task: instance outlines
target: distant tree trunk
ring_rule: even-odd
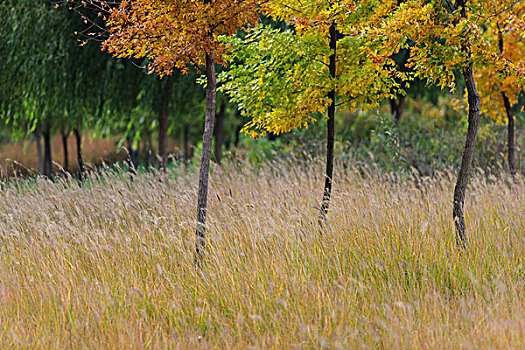
[[[126,140],[127,140],[128,149],[128,153],[131,167],[133,172],[137,169],[138,163],[138,152],[139,152],[138,148],[135,148],[134,145],[133,138],[128,136]]]
[[[155,162],[154,150],[153,149],[151,134],[148,130],[145,133],[145,141],[147,146],[146,153],[147,153],[145,158],[146,160],[146,166],[147,168],[152,167],[154,166]]]
[[[188,163],[190,158],[189,145],[189,126],[188,124],[184,124],[183,130],[183,134],[184,152],[184,161],[186,164]]]
[[[168,160],[167,148],[168,136],[168,120],[169,104],[171,97],[172,88],[173,84],[173,79],[171,75],[167,79],[161,99],[161,105],[159,117],[159,128],[158,135],[159,153],[161,160],[159,167],[164,171],[166,171],[167,164]]]
[[[237,148],[239,147],[239,143],[241,142],[241,132],[244,125],[245,124],[241,122],[237,127],[235,130],[235,141],[233,141],[233,145]],[[240,115],[240,112],[237,113]]]
[[[515,159],[515,145],[514,118],[508,97],[506,95],[503,91],[502,95],[504,102],[508,120],[508,133],[507,138],[508,152],[508,156],[509,170],[511,175],[515,176],[517,172],[516,168]]]
[[[471,66],[463,69],[463,75],[465,79],[468,95],[469,114],[468,115],[468,128],[466,138],[460,169],[454,191],[453,218],[455,224],[457,237],[457,246],[464,250],[467,246],[466,227],[464,217],[464,204],[466,188],[468,183],[470,169],[474,152],[476,137],[479,125],[480,113],[480,100],[477,92]]]
[[[34,134],[36,142],[37,149],[38,165],[38,170],[40,175],[44,175],[44,162],[42,149],[42,145],[41,141],[42,137],[39,125],[38,124],[34,131]]]
[[[515,153],[515,148],[514,125],[514,118],[511,107],[510,102],[506,94],[502,90],[501,94],[503,99],[506,112],[508,120],[508,133],[507,137],[508,155],[509,170],[512,176],[516,176]],[[499,46],[500,54],[503,55],[504,49],[504,44],[502,32],[498,24],[498,42]]]
[[[197,207],[196,238],[196,262],[198,263],[203,253],[206,244],[205,235],[205,227],[207,203],[209,169],[211,154],[212,143],[214,123],[216,108],[216,83],[215,62],[213,53],[206,53],[206,76],[207,80],[206,95],[206,110],[203,140],[201,163],[199,175],[198,198]]]
[[[62,143],[64,155],[64,167],[63,167],[66,172],[69,172],[69,168],[68,149],[68,144],[69,132],[62,132]]]
[[[49,125],[46,125],[46,126],[43,133],[44,145],[44,175],[48,177],[52,177],[52,164],[51,143],[51,134]]]
[[[335,125],[336,94],[335,90],[331,90],[328,95],[330,102],[327,113],[328,114],[327,129],[327,144],[326,163],[325,180],[320,217],[320,222],[321,224],[328,212],[331,195],[334,160]],[[329,30],[330,40],[329,46],[331,51],[331,54],[329,58],[329,72],[332,79],[336,79],[336,54],[337,34],[335,22],[332,22]]]
[[[224,142],[224,122],[226,106],[226,101],[223,99],[221,103],[220,109],[216,116],[215,140],[215,144],[214,157],[216,162],[220,165],[222,160],[222,146]]]
[[[390,102],[391,112],[397,123],[401,119],[404,109],[405,102],[406,100],[406,96],[401,94],[399,94],[396,99],[390,99]]]
[[[76,141],[77,158],[78,166],[78,176],[80,181],[82,181],[84,176],[85,170],[85,166],[83,158],[81,143],[82,143],[82,139],[80,131],[78,127],[74,129],[74,133]]]

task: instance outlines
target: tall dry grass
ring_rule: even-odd
[[[156,174],[139,175],[131,182],[128,175],[100,174],[83,187],[69,180],[3,183],[0,211],[0,348],[7,348],[302,348],[523,348],[525,344],[525,184],[478,175],[471,181],[466,209],[467,224],[470,229],[469,253],[456,252],[451,214],[453,174],[447,172],[433,178],[398,180],[369,171],[359,172],[338,166],[329,218],[322,236],[317,221],[322,182],[320,163],[269,165],[257,170],[244,163],[213,170],[209,200],[208,229],[209,242],[201,271],[193,266],[196,173],[178,172],[167,177]]]

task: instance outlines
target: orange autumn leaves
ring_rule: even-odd
[[[174,68],[186,72],[191,65],[199,66],[204,64],[205,53],[214,53],[218,63],[222,63],[226,48],[217,38],[221,35],[232,35],[245,25],[255,22],[259,17],[258,12],[264,0],[215,0],[211,2],[190,0],[135,0],[122,2],[118,8],[113,9],[106,23],[110,36],[104,43],[104,48],[117,57],[136,58],[147,58],[149,62],[149,71],[157,73],[161,76],[171,74]]]

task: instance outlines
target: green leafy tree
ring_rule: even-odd
[[[388,56],[379,56],[365,45],[366,31],[374,13],[368,6],[360,6],[354,1],[337,1],[331,2],[314,0],[309,1],[273,1],[268,4],[268,13],[276,19],[293,25],[293,29],[285,30],[274,29],[269,26],[263,26],[250,30],[244,38],[225,39],[232,53],[230,70],[221,76],[225,90],[240,107],[244,116],[252,117],[243,130],[255,138],[268,132],[279,134],[297,128],[306,128],[326,113],[327,117],[327,143],[325,180],[321,210],[321,219],[327,214],[332,188],[334,157],[335,123],[335,111],[338,106],[348,109],[375,107],[383,98],[395,98],[401,84],[395,78],[407,80],[405,75],[396,70],[395,62]]]

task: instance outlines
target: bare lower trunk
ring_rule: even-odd
[[[328,116],[327,127],[327,146],[326,161],[325,180],[320,217],[320,223],[325,218],[328,212],[332,188],[332,181],[334,161],[335,124],[335,111],[336,105],[335,94],[335,90],[331,90],[328,94],[329,101],[331,101],[327,112]],[[332,53],[329,59],[329,71],[332,79],[336,79],[336,54],[337,34],[335,24],[333,21],[329,31],[330,37],[330,48]]]
[[[390,99],[391,112],[397,123],[401,119],[404,109],[404,105],[406,100],[406,96],[404,95],[398,95],[396,99]]]
[[[515,159],[515,147],[514,124],[514,118],[510,104],[510,102],[508,98],[504,92],[501,93],[503,98],[508,120],[508,133],[507,138],[508,154],[508,158],[509,170],[511,175],[515,176],[517,172],[516,168]]]
[[[184,161],[186,165],[188,163],[190,158],[189,149],[189,126],[188,124],[184,124],[183,130],[183,134],[184,152]]]
[[[46,128],[43,133],[44,145],[44,175],[48,177],[52,177],[52,165],[51,144],[51,135],[50,131],[49,126],[46,126]]]
[[[242,116],[239,110],[237,111],[237,115],[241,120],[240,124],[237,127],[235,131],[234,145],[236,149],[238,147],[240,143],[240,137],[242,129],[244,125],[243,121],[242,120]]]
[[[514,118],[511,107],[510,102],[505,92],[503,90],[501,93],[503,99],[506,112],[508,120],[508,133],[507,137],[508,155],[509,170],[512,176],[516,175],[515,154],[515,148],[514,125]],[[504,52],[504,47],[503,34],[498,24],[498,41],[500,53],[502,56]]]
[[[133,173],[135,173],[138,165],[138,155],[139,151],[136,147],[135,149],[133,139],[132,137],[127,137],[128,151],[130,166]]]
[[[467,244],[466,227],[464,217],[464,205],[466,189],[468,182],[470,170],[474,152],[476,137],[478,129],[480,116],[480,103],[471,67],[467,67],[463,71],[468,93],[469,114],[468,115],[468,128],[466,138],[460,169],[454,191],[453,218],[456,227],[457,243],[458,247],[466,250]]]
[[[154,151],[153,149],[151,133],[147,130],[145,133],[145,140],[147,147],[146,153],[147,153],[145,158],[146,160],[146,168],[154,167],[155,163]]]
[[[38,170],[40,175],[44,175],[44,163],[42,147],[42,141],[41,143],[42,136],[40,130],[38,125],[34,132],[34,134],[36,142],[37,149],[38,165]]]
[[[160,169],[165,171],[167,166],[168,158],[167,150],[168,134],[168,121],[169,103],[171,98],[171,94],[173,82],[172,76],[169,76],[167,79],[163,94],[161,100],[161,107],[159,117],[159,128],[158,133],[159,153],[161,160],[160,165]]]
[[[222,160],[222,146],[224,142],[224,121],[226,106],[225,99],[221,103],[220,109],[216,116],[215,140],[215,144],[214,157],[216,162],[220,165]]]
[[[65,172],[69,172],[69,168],[68,143],[69,133],[63,132],[62,135],[62,142],[64,157],[64,164],[63,169],[64,167]]]
[[[80,131],[77,127],[76,129],[75,127],[74,132],[76,143],[77,156],[78,168],[78,176],[80,181],[82,181],[84,176],[85,170],[85,166],[83,158],[81,143],[82,143],[82,139]]]
[[[205,227],[207,203],[209,169],[211,154],[212,143],[216,103],[216,78],[214,56],[213,52],[206,54],[206,76],[207,80],[206,95],[206,110],[203,140],[201,163],[199,175],[198,198],[197,209],[196,236],[196,259],[200,259],[203,253],[206,244],[205,235]]]

